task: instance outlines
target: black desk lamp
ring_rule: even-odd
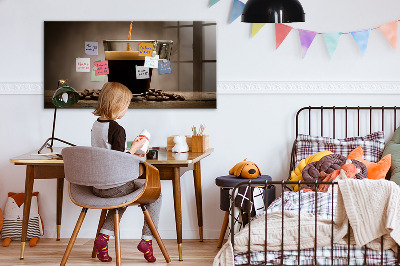
[[[52,134],[51,138],[48,138],[39,150],[38,154],[46,147],[50,148],[53,153],[53,141],[56,140],[69,145],[71,146],[75,146],[75,145],[66,141],[54,137],[56,118],[57,107],[67,107],[72,105],[79,101],[79,95],[76,91],[76,90],[66,84],[66,80],[59,80],[58,84],[58,88],[55,92],[52,98],[52,103],[53,103],[55,107],[54,112],[53,125]],[[50,145],[49,141],[51,141]]]
[[[243,10],[242,15],[241,21],[251,23],[280,23],[301,22],[305,22],[305,16],[303,8],[301,4],[298,0],[249,0],[245,5]]]

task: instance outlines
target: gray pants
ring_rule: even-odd
[[[98,189],[93,187],[93,194],[99,197],[108,198],[119,197],[127,195],[137,190],[142,188],[144,186],[144,182],[140,182],[133,180],[121,186],[107,189]],[[102,233],[110,236],[114,236],[114,219],[115,209],[110,209],[112,210],[108,210],[105,221],[101,229],[100,233]],[[160,194],[159,198],[154,202],[150,204],[145,204],[153,220],[156,227],[158,228],[159,218],[162,201],[162,195]],[[145,220],[144,225],[142,231],[142,239],[151,240],[153,235],[149,226]],[[127,207],[121,207],[123,208],[118,208],[119,218],[121,219]]]

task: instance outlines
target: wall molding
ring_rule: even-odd
[[[225,82],[218,82],[218,94],[400,94],[400,82],[374,81],[326,81],[322,82],[310,81],[293,81],[249,82],[240,82],[229,81]]]
[[[238,81],[222,81],[217,83],[217,90],[218,94],[400,94],[400,81],[326,81],[322,82],[314,81]],[[6,95],[23,94],[43,94],[43,83],[0,83],[0,94]]]
[[[43,94],[43,83],[0,83],[0,94],[4,94],[5,95],[9,94],[13,95],[15,94],[19,95],[20,94]]]

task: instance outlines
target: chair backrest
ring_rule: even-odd
[[[139,177],[139,163],[145,160],[140,157],[134,156],[130,154],[118,151],[110,150],[104,148],[90,147],[77,146],[73,147],[63,148],[62,153],[64,164],[65,179],[72,183],[80,185],[101,187],[104,186],[116,186],[120,185]]]

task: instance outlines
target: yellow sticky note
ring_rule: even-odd
[[[140,43],[139,44],[139,56],[152,56],[153,48],[153,43],[150,43],[142,42]]]

